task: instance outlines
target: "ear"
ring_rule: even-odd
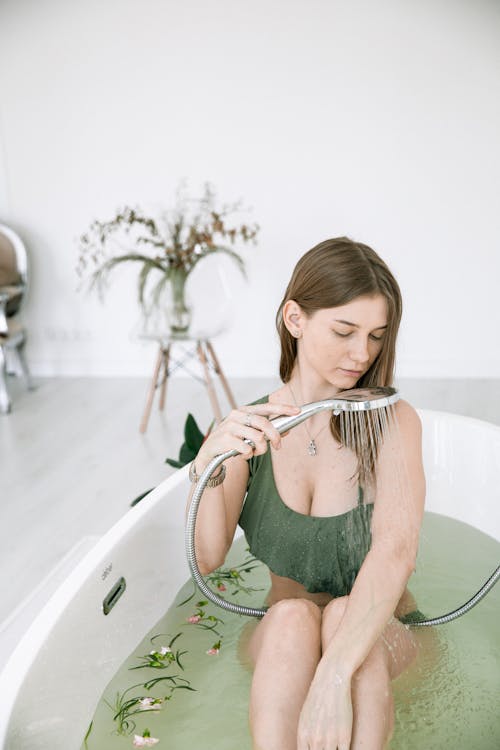
[[[304,317],[303,311],[295,300],[287,300],[283,308],[282,314],[284,323],[289,332],[296,338],[300,338],[302,334],[302,328]]]

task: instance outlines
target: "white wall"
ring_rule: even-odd
[[[258,248],[245,251],[251,282],[247,289],[238,282],[233,324],[215,344],[229,376],[276,375],[278,354],[273,318],[295,260],[315,243],[343,233],[374,246],[399,278],[406,303],[400,344],[398,374],[404,376],[500,376],[499,328],[500,232],[500,4],[494,1],[436,0],[177,0],[3,0],[0,6],[1,142],[0,219],[18,229],[29,246],[33,276],[26,317],[30,332],[29,359],[37,374],[147,374],[152,366],[153,348],[135,339],[139,320],[132,273],[118,274],[105,306],[77,291],[75,240],[94,218],[105,219],[126,202],[148,206],[171,205],[178,180],[185,175],[196,193],[210,179],[223,200],[243,198],[262,228]]]

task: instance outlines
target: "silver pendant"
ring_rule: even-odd
[[[314,439],[311,439],[308,447],[308,451],[309,455],[313,456],[317,455],[317,448]]]

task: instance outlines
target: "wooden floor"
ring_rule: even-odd
[[[38,379],[36,391],[26,392],[21,382],[12,377],[9,384],[14,406],[10,415],[0,415],[0,647],[2,639],[2,622],[11,624],[11,640],[19,635],[27,624],[26,616],[13,622],[13,613],[36,587],[60,565],[66,554],[69,569],[85,551],[86,544],[103,535],[128,509],[132,500],[140,493],[155,486],[174,471],[164,463],[166,457],[177,457],[183,438],[183,426],[189,410],[204,431],[212,419],[209,401],[201,385],[190,378],[173,378],[168,386],[166,410],[160,414],[155,403],[147,433],[141,436],[138,429],[147,389],[147,381],[143,379],[107,379],[91,378]],[[402,380],[397,384],[403,396],[415,406],[465,414],[500,424],[500,380]],[[230,381],[237,403],[243,404],[275,389],[279,384],[278,379]],[[48,584],[28,610],[28,620],[51,592]],[[223,414],[230,410],[223,393],[219,393]],[[53,575],[52,590],[57,582]]]

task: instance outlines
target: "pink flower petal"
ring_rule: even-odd
[[[159,739],[152,737],[146,737],[138,735],[135,735],[132,743],[134,747],[151,747],[159,743]]]

